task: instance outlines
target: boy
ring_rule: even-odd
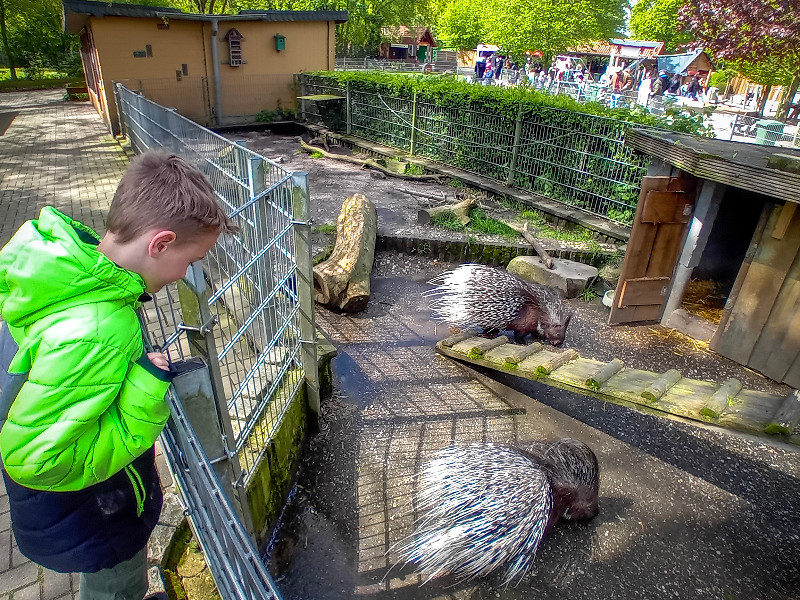
[[[166,355],[143,352],[143,340],[135,309],[151,293],[185,276],[189,263],[201,259],[222,234],[237,230],[217,204],[213,188],[205,176],[178,156],[159,151],[147,151],[134,160],[118,185],[107,217],[107,232],[100,241],[88,227],[46,206],[37,220],[25,222],[0,253],[0,314],[6,323],[0,348],[18,345],[11,362],[0,360],[1,386],[18,390],[0,434],[0,450],[13,527],[19,550],[33,561],[58,572],[81,572],[80,600],[141,600],[147,591],[146,543],[160,513],[162,498],[152,447],[170,415],[164,398],[171,378]],[[20,387],[9,385],[9,375],[25,382]]]

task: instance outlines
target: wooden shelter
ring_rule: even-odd
[[[707,323],[711,349],[778,381],[800,388],[800,212],[796,211],[800,196],[800,150],[723,141],[682,134],[631,130],[626,135],[626,144],[654,158],[643,181],[636,214],[609,321],[613,324],[648,321],[673,326],[677,321],[687,288],[693,278],[714,282],[725,301],[718,324]]]
[[[386,41],[380,44],[379,51],[381,58],[403,60],[414,60],[425,61],[432,60],[432,51],[437,45],[429,27],[424,26],[414,27],[400,25],[381,28],[381,35]]]

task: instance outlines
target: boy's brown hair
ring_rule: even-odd
[[[107,221],[107,230],[117,236],[119,242],[126,243],[149,230],[160,227],[176,232],[178,243],[187,242],[206,232],[235,233],[238,229],[218,204],[212,185],[202,172],[179,156],[162,150],[148,150],[133,159],[128,170],[120,180],[109,210]]]

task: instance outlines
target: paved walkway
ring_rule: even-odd
[[[86,102],[63,102],[61,90],[0,93],[0,246],[4,244],[25,220],[36,217],[43,206],[51,205],[90,226],[102,234],[106,215],[117,183],[128,164],[128,158],[107,130],[92,105]],[[10,528],[8,500],[0,479],[0,600],[74,600],[78,591],[78,576],[49,571],[26,559],[18,550]],[[9,118],[8,113],[16,113],[7,129],[2,128]]]

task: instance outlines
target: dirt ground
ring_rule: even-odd
[[[294,488],[265,558],[286,600],[363,598],[390,599],[542,598],[571,600],[692,598],[705,600],[798,599],[800,595],[800,457],[794,447],[639,412],[509,376],[480,383],[434,351],[434,343],[446,335],[446,328],[432,321],[422,295],[429,279],[455,265],[420,256],[378,251],[372,273],[372,296],[365,312],[348,316],[317,307],[318,324],[336,346],[334,396],[324,402],[320,432],[308,438]],[[559,527],[544,543],[530,577],[515,588],[502,589],[493,578],[469,584],[437,579],[427,584],[408,567],[397,566],[392,545],[412,532],[414,474],[430,452],[453,443],[476,441],[508,442],[566,436],[582,439],[594,449],[601,467],[600,515],[589,523]],[[677,369],[687,376],[720,382],[735,376],[745,387],[784,394],[789,389],[718,355],[682,335],[657,325],[608,327],[608,313],[598,300],[568,300],[575,312],[563,346],[600,361],[620,357],[629,367],[653,370]],[[230,139],[247,139],[249,147],[271,158],[281,157],[287,169],[308,171],[313,215],[317,224],[333,223],[346,195],[362,192],[377,205],[379,230],[415,236],[418,199],[398,191],[398,186],[428,193],[449,190],[443,185],[378,179],[356,167],[297,154],[296,138],[255,132],[238,132]]]

